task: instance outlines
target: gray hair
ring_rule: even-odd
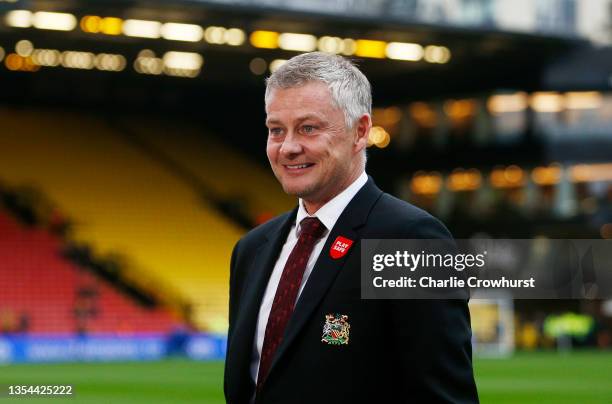
[[[372,103],[371,86],[364,74],[350,61],[342,56],[318,52],[311,52],[298,55],[290,59],[274,72],[266,81],[265,103],[268,103],[271,91],[275,88],[292,88],[301,86],[313,81],[325,82],[330,90],[333,104],[344,111],[346,127],[352,128],[361,116],[366,113],[371,115]]]

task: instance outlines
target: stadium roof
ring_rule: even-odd
[[[52,49],[60,52],[73,51],[119,55],[125,59],[124,71],[113,73],[95,71],[42,68],[35,73],[8,72],[0,70],[0,74],[16,76],[7,84],[15,90],[29,88],[29,95],[54,93],[62,82],[69,86],[76,78],[84,88],[108,88],[109,82],[129,93],[150,93],[153,88],[174,92],[176,98],[184,98],[184,92],[231,94],[260,94],[263,78],[270,70],[253,73],[251,65],[255,59],[263,61],[264,67],[270,67],[276,59],[287,59],[301,51],[276,45],[269,48],[253,45],[252,34],[257,31],[305,34],[320,42],[323,37],[354,41],[372,42],[373,46],[387,46],[391,43],[418,45],[421,53],[418,60],[396,60],[386,55],[351,53],[375,85],[375,101],[394,102],[401,100],[483,91],[496,88],[534,89],[540,87],[542,74],[548,63],[569,50],[584,46],[586,42],[574,37],[504,32],[491,27],[459,27],[455,24],[418,23],[406,18],[393,18],[388,14],[396,2],[373,1],[368,3],[386,7],[381,13],[390,18],[366,18],[360,10],[339,17],[340,5],[357,3],[332,1],[337,13],[321,8],[316,11],[299,9],[305,2],[288,1],[283,8],[280,1],[172,1],[100,0],[85,1],[67,0],[22,0],[15,3],[3,3],[5,8],[68,13],[77,21],[72,29],[64,31],[11,26],[5,20],[0,26],[0,44],[7,55],[20,40],[27,39],[35,48]],[[112,18],[118,25],[130,20],[147,21],[162,24],[190,24],[204,32],[207,28],[238,29],[247,37],[238,47],[201,39],[196,41],[174,40],[160,36],[145,38],[118,32],[106,34],[102,32],[86,31],[83,22],[87,15],[100,19]],[[158,60],[167,52],[187,52],[201,54],[203,66],[194,79],[159,76],[154,77],[137,74],[134,66],[143,50],[149,50]],[[427,52],[430,47],[433,54],[443,52],[444,59],[427,60]]]

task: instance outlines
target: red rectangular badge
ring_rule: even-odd
[[[353,243],[354,241],[341,236],[338,236],[331,246],[330,252],[330,256],[334,259],[338,259],[344,256],[348,251]]]

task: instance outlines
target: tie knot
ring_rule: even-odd
[[[315,240],[320,238],[323,234],[325,232],[326,228],[320,220],[316,217],[305,217],[300,223],[301,227],[300,228],[300,237],[307,235],[313,237]]]

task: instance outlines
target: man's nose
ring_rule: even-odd
[[[288,156],[302,153],[302,146],[294,134],[288,133],[285,137],[280,149],[281,154]]]

